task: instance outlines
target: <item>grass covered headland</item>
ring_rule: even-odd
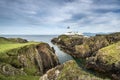
[[[4,40],[0,38],[0,53],[3,53],[13,49],[18,48],[29,45],[34,44],[40,44],[37,42],[31,42],[21,43],[15,42],[8,40]]]
[[[57,57],[55,53],[54,52],[53,48],[50,47],[47,43],[39,42],[28,42],[27,40],[19,38],[8,38],[0,37],[0,80],[38,80],[40,76],[41,76],[49,69],[59,64],[58,58]]]

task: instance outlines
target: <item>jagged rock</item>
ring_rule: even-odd
[[[120,78],[120,58],[119,60],[120,56],[120,42],[116,42],[118,43],[115,43],[111,45],[106,47],[99,50],[98,51],[95,56],[91,57],[87,59],[86,67],[89,69],[93,69],[97,71],[106,73],[110,76],[111,76],[115,79],[119,80]]]
[[[120,54],[120,43],[119,45],[120,37],[120,32],[115,33],[103,35],[98,35],[91,37],[88,38],[84,37],[76,37],[64,35],[59,36],[59,37],[54,40],[54,39],[51,41],[58,45],[61,49],[72,56],[76,58],[79,58],[86,59],[87,63],[86,68],[95,70],[96,71],[101,72],[106,75],[111,77],[111,75],[113,79],[115,79],[119,80],[120,78],[120,58],[119,60]],[[113,46],[111,47],[108,45],[112,45],[113,43]],[[103,47],[108,47],[106,48]],[[113,55],[110,54],[112,53]]]
[[[54,67],[59,64],[59,61],[55,53],[54,52],[53,48],[51,48],[48,44],[42,43],[42,44],[37,46],[38,53],[40,54],[43,66],[44,70],[43,71],[45,72],[49,69],[53,67]]]
[[[89,57],[94,55],[94,53],[100,49],[109,45],[117,42],[120,41],[120,32],[116,33],[115,33],[104,35],[97,35],[93,37],[85,38],[87,37],[78,37],[80,36],[75,37],[77,36],[73,37],[75,36],[62,35],[57,38],[52,39],[51,42],[54,43],[58,44],[62,50],[74,57],[79,58],[84,58]]]
[[[88,72],[87,72],[78,66],[76,62],[72,60],[68,61],[63,64],[59,65],[58,66],[47,71],[46,74],[45,73],[42,77],[41,76],[39,80],[104,80],[102,79],[106,80],[110,80],[107,78],[102,78],[98,77],[95,75]]]

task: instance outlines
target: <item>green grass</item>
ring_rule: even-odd
[[[40,44],[37,42],[30,42],[26,43],[0,43],[0,53],[2,53],[12,49],[19,48],[27,45],[36,44]]]
[[[28,76],[30,75],[22,76],[8,76],[0,75],[0,80],[39,80],[40,76]]]
[[[28,48],[32,50],[33,49],[32,45],[36,45],[41,43],[39,42],[34,42],[20,43],[13,43],[11,42],[10,44],[10,41],[3,41],[1,42],[0,43],[0,61],[3,62],[13,65],[14,65],[14,66],[19,68],[21,65],[17,58],[18,52],[18,51],[21,52],[25,53],[26,50],[27,52],[28,47],[30,47]],[[25,71],[30,73],[30,74],[35,72],[36,69],[34,67],[28,70]],[[12,57],[8,56],[9,53],[9,55],[13,55],[15,56],[10,56]]]
[[[39,44],[39,42],[31,42],[21,43],[13,42],[13,41],[3,37],[0,37],[0,53],[2,53],[12,49],[18,48],[28,45],[35,44]]]
[[[15,43],[11,41],[6,38],[0,37],[0,44],[4,44],[13,43]]]
[[[101,49],[98,51],[99,55],[103,55],[104,62],[105,61],[107,61],[109,65],[110,64],[115,63],[120,61],[120,41],[116,43]]]
[[[18,53],[18,49],[20,51],[26,51],[27,48],[28,50],[28,47],[33,48],[31,45],[36,45],[41,43],[39,42],[30,42],[22,43],[12,42],[12,41],[2,37],[2,39],[0,36],[0,62],[6,63],[9,64],[13,66],[13,65],[17,67],[21,66],[20,62],[17,60],[17,55],[16,54]],[[39,80],[39,77],[41,76],[33,76],[32,72],[33,73],[34,73],[36,69],[34,68],[36,66],[32,66],[34,67],[29,69],[27,70],[28,69],[24,69],[28,71],[25,71],[29,73],[28,75],[19,75],[11,76],[7,76],[0,74],[0,80]],[[11,57],[6,54],[14,55],[15,56],[11,56]]]

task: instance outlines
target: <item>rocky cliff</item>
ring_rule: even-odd
[[[57,57],[53,48],[51,47],[46,43],[32,42],[28,42],[27,40],[21,39],[20,40],[16,39],[12,39],[0,38],[0,79],[4,79],[6,75],[7,76],[17,76],[21,75],[23,76],[28,75],[35,76],[39,76],[43,75],[46,71],[54,67],[59,64],[59,61]],[[1,76],[2,74],[2,78]],[[11,80],[11,78],[9,79]]]
[[[105,74],[103,75],[108,76],[113,80],[120,80],[120,58],[119,60],[120,54],[120,32],[118,32],[116,33],[109,34],[103,35],[105,34],[93,36],[94,37],[86,37],[72,36],[62,35],[57,38],[54,38],[52,41],[53,43],[58,45],[61,49],[69,54],[74,57],[78,59],[82,59],[86,62],[83,64],[80,62],[86,69],[87,71],[90,70],[97,72],[101,74]]]
[[[109,46],[103,48],[97,51],[95,56],[89,57],[87,60],[86,67],[89,69],[93,69],[97,71],[106,73],[114,79],[119,80],[120,80],[120,41],[116,43]]]
[[[55,44],[59,45],[60,48],[66,52],[74,57],[80,58],[84,58],[89,57],[95,54],[92,53],[94,53],[100,49],[109,45],[117,42],[120,41],[120,32],[116,33],[115,33],[103,35],[98,35],[91,37],[83,37],[85,36],[81,37],[82,36],[78,37],[80,36],[74,36],[62,35],[57,38],[52,39],[52,40],[51,42]]]

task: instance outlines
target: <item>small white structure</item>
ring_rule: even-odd
[[[68,32],[63,34],[67,35],[84,35],[82,33],[78,32]]]
[[[69,25],[67,28],[67,32],[63,34],[68,35],[81,35],[82,37],[83,34],[79,32],[74,32],[70,29]]]

